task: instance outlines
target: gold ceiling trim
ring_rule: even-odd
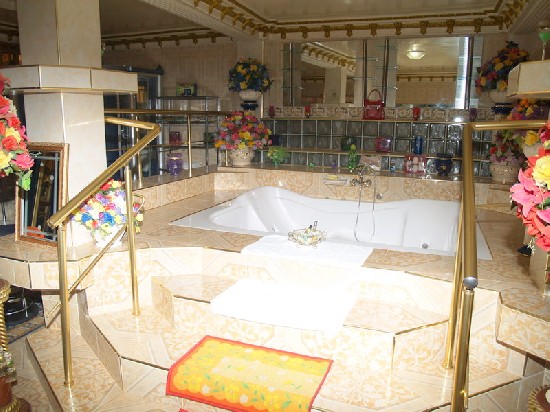
[[[182,29],[170,29],[154,31],[146,31],[129,33],[119,34],[102,35],[102,40],[113,40],[117,39],[128,38],[143,37],[143,38],[155,36],[164,36],[181,35],[202,32],[212,32],[212,30],[207,28],[201,27],[192,27],[194,28]]]
[[[182,41],[192,41],[192,43],[196,45],[201,40],[209,39],[211,43],[215,43],[218,38],[226,38],[227,36],[217,32],[210,31],[205,33],[195,33],[195,32],[183,35],[172,35],[149,37],[129,37],[113,40],[114,39],[109,40],[107,39],[103,40],[105,47],[110,47],[114,50],[118,46],[125,46],[128,50],[132,44],[141,44],[144,49],[148,43],[155,43],[160,47],[162,47],[163,43],[174,43],[178,47]]]
[[[270,20],[258,14],[243,4],[236,0],[226,0],[251,16],[254,16],[265,24],[280,25],[295,25],[306,24],[335,23],[357,21],[371,22],[376,21],[398,21],[410,19],[441,18],[484,16],[491,17],[490,14],[498,14],[503,4],[504,0],[497,0],[493,9],[487,9],[482,11],[476,12],[450,13],[444,14],[433,14],[406,16],[385,16],[374,18],[345,18],[325,20],[306,20],[288,21]],[[195,4],[201,1],[208,4],[210,11],[218,6],[223,8],[223,0],[195,0]],[[514,0],[514,4],[509,4],[508,7],[516,7],[520,3],[525,3],[526,0]]]
[[[336,65],[350,70],[351,71],[355,71],[355,58],[346,54],[330,48],[321,45],[317,45],[313,43],[306,43],[302,45],[302,54],[306,54],[309,56],[315,55],[317,59],[330,63],[331,62]]]
[[[214,10],[219,11],[222,22],[227,16],[232,20],[232,25],[242,24],[242,31],[250,30],[252,34],[259,31],[266,37],[270,34],[279,34],[283,40],[288,33],[296,33],[301,32],[303,38],[307,38],[308,33],[317,32],[324,32],[324,37],[330,37],[331,31],[345,31],[348,37],[353,37],[353,31],[362,30],[370,30],[372,35],[377,35],[377,30],[394,29],[396,34],[400,36],[402,29],[419,29],[421,34],[426,34],[428,28],[434,28],[447,27],[447,31],[450,35],[455,27],[472,27],[475,33],[479,33],[482,27],[496,27],[500,30],[512,23],[529,0],[515,0],[511,3],[504,4],[504,0],[498,0],[492,10],[484,10],[477,13],[470,12],[441,14],[427,14],[423,15],[354,19],[337,19],[292,21],[282,22],[275,20],[269,20],[243,5],[236,0],[226,0],[231,6],[225,5],[223,0],[194,0],[194,6],[198,8],[201,2],[207,5],[209,14],[213,14]],[[413,24],[407,21],[416,20]],[[353,24],[360,22],[364,24]],[[428,21],[435,18],[435,21]]]

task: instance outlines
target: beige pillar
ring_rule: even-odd
[[[346,100],[346,69],[339,67],[335,68],[326,68],[325,71],[324,102],[324,103],[329,104],[345,104]]]
[[[74,196],[106,167],[103,90],[115,90],[133,92],[137,91],[137,79],[135,74],[101,71],[101,49],[99,0],[17,0],[18,23],[23,67],[12,67],[1,70],[11,80],[13,89],[26,94],[24,98],[27,133],[30,141],[69,143],[68,178],[68,191],[69,199]],[[69,240],[69,244],[80,244],[89,240],[88,232],[77,230]]]

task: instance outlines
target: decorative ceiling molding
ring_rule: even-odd
[[[483,30],[492,32],[504,30],[512,24],[529,0],[515,0],[511,1],[497,0],[493,9],[486,10],[451,13],[436,13],[417,15],[392,16],[371,18],[337,18],[322,20],[300,20],[286,21],[270,20],[260,15],[236,0],[193,0],[194,7],[198,10],[203,10],[213,17],[217,16],[223,21],[231,21],[233,26],[240,27],[251,34],[262,33],[264,38],[279,37],[284,40],[290,35],[297,34],[303,39],[307,39],[310,34],[321,34],[326,38],[348,36],[346,37],[363,36],[367,33],[373,36],[390,33],[396,35],[405,34],[412,34],[411,30],[421,34],[431,34],[432,29],[437,29],[437,34],[444,32],[451,34],[456,31],[461,34],[468,33],[479,33]]]
[[[317,60],[331,64],[336,67],[337,66],[345,68],[353,72],[355,71],[355,57],[346,54],[322,44],[309,42],[302,44],[302,54],[312,59]]]
[[[113,49],[120,47],[130,48],[131,45],[138,44],[144,48],[149,44],[155,44],[162,48],[162,43],[167,43],[178,46],[181,45],[198,44],[200,40],[207,40],[213,44],[219,39],[225,39],[230,40],[225,35],[205,28],[195,27],[186,29],[178,30],[160,30],[135,33],[127,33],[123,35],[106,35],[102,36],[102,41],[105,47],[109,47]]]

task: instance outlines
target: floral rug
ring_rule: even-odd
[[[314,400],[329,371],[333,361],[244,343],[210,336],[206,336],[169,369],[166,391],[167,395],[173,395],[233,411],[310,411]]]

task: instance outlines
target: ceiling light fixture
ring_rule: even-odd
[[[408,58],[410,59],[417,60],[421,59],[425,56],[426,52],[423,50],[408,50],[406,53]]]

